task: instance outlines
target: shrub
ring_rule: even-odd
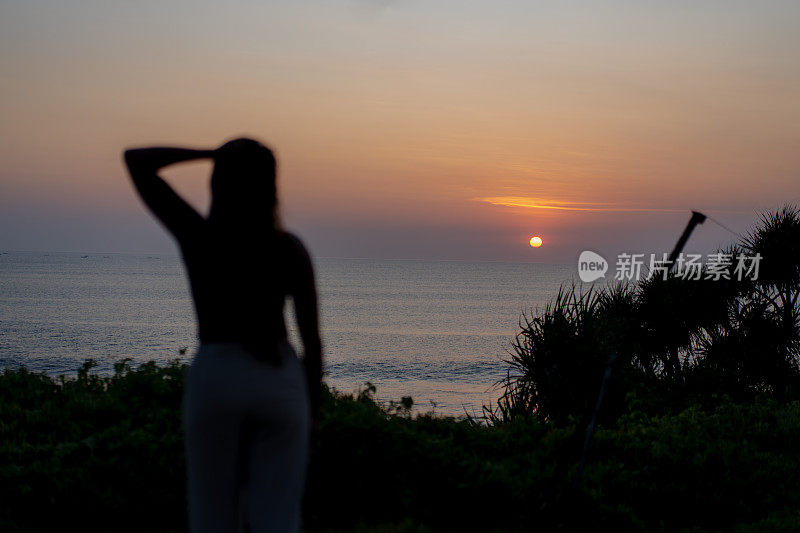
[[[783,399],[800,398],[800,210],[791,206],[763,216],[759,226],[740,242],[723,251],[734,258],[741,254],[762,256],[759,280],[732,278],[728,280],[685,279],[673,273],[665,279],[655,276],[627,285],[617,284],[582,292],[574,285],[561,287],[557,295],[541,314],[520,319],[521,330],[511,345],[508,375],[500,384],[503,390],[496,407],[484,407],[485,418],[494,423],[533,416],[562,425],[574,418],[585,422],[596,404],[604,373],[612,354],[616,357],[611,384],[603,403],[602,420],[612,421],[625,412],[625,396],[630,393],[657,398],[648,404],[662,413],[678,411],[694,403],[707,405],[722,394],[744,402],[764,395]]]
[[[321,430],[313,445],[304,511],[304,531],[581,531],[598,528],[628,531],[755,531],[774,528],[796,531],[800,493],[800,404],[765,401],[743,406],[724,401],[710,409],[693,407],[671,416],[653,416],[642,410],[646,405],[632,397],[616,428],[599,428],[584,481],[576,491],[569,487],[580,451],[572,446],[584,429],[568,423],[560,428],[528,416],[492,426],[461,420],[383,410],[374,400],[374,387],[367,386],[360,394],[346,395],[324,389]],[[22,369],[0,373],[0,528],[4,531],[186,531],[185,484],[180,418],[180,400],[185,366],[174,364],[163,368],[150,363],[134,369],[123,363],[112,377],[93,376],[86,365],[77,379],[54,379]]]

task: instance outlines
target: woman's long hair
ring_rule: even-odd
[[[257,141],[250,139],[242,138],[228,142],[216,151],[214,167],[211,179],[212,202],[208,221],[224,231],[229,229],[237,232],[256,233],[267,231],[277,232],[280,228],[276,184],[276,160],[271,150]]]

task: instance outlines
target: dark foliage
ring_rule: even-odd
[[[598,430],[591,465],[579,490],[568,488],[579,454],[572,444],[583,429],[571,424],[559,427],[528,417],[493,426],[427,415],[411,418],[409,398],[382,409],[373,398],[375,387],[369,387],[354,397],[325,390],[322,427],[313,448],[304,513],[305,531],[581,531],[602,528],[624,531],[719,531],[797,530],[800,489],[800,404],[769,401],[745,406],[724,402],[709,411],[697,406],[672,416],[649,416],[647,402],[628,397],[628,411],[615,428]],[[183,367],[177,364],[159,367],[151,363],[133,369],[122,363],[113,377],[91,376],[89,363],[80,370],[78,379],[56,379],[22,370],[5,370],[0,377],[0,465],[0,531],[186,531],[185,486],[180,419]]]
[[[554,301],[538,316],[524,318],[508,359],[510,368],[497,406],[484,408],[485,417],[492,423],[506,422],[514,418],[534,416],[561,425],[575,419],[585,422],[596,403],[603,375],[611,354],[616,354],[613,378],[601,412],[601,421],[612,422],[625,413],[625,398],[630,393],[652,398],[647,402],[658,413],[673,413],[695,404],[708,405],[724,395],[739,401],[752,401],[760,396],[786,400],[800,398],[800,209],[790,206],[763,216],[759,226],[740,242],[720,252],[729,256],[735,267],[739,255],[762,256],[757,281],[731,274],[730,279],[708,279],[705,270],[699,279],[687,279],[672,272],[666,279],[655,275],[636,283],[612,285],[582,293],[576,286],[562,287]]]

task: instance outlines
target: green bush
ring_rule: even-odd
[[[183,492],[175,489],[183,484],[182,446],[180,404],[182,393],[184,367],[176,363],[162,368],[150,362],[134,370],[125,362],[118,364],[114,376],[102,377],[88,373],[94,363],[88,360],[79,371],[77,379],[56,379],[22,370],[5,370],[0,378],[0,435],[2,462],[0,529],[7,531],[40,530],[70,522],[78,523],[88,530],[108,530],[110,524],[120,524],[122,529],[131,530],[158,522],[161,531],[179,531],[184,521],[182,514],[174,512],[185,507]]]
[[[615,427],[599,428],[582,485],[571,490],[584,429],[569,422],[560,427],[530,417],[492,426],[429,415],[411,417],[409,399],[382,409],[374,399],[374,387],[369,386],[359,395],[345,395],[325,389],[322,424],[313,446],[304,511],[305,531],[580,531],[605,527],[623,531],[758,531],[768,529],[795,531],[800,528],[796,503],[800,497],[800,404],[769,401],[742,406],[721,399],[714,408],[693,407],[674,415],[657,416],[650,413],[649,397],[628,396],[626,412]],[[0,531],[186,531],[185,482],[180,416],[184,366],[146,364],[134,369],[122,362],[112,377],[93,376],[87,363],[75,379],[55,379],[23,369],[4,371],[0,377]]]

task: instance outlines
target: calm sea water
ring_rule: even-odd
[[[571,280],[575,269],[571,265],[318,259],[316,263],[328,383],[342,391],[357,391],[366,381],[375,384],[379,400],[398,400],[403,396],[412,396],[421,412],[435,408],[436,413],[454,415],[479,412],[482,405],[496,400],[499,392],[491,386],[505,375],[506,366],[502,359],[518,329],[519,314],[543,307],[556,293],[560,284]],[[188,284],[178,257],[116,254],[17,253],[11,252],[0,254],[0,367],[26,366],[30,369],[71,376],[86,358],[97,359],[99,372],[109,372],[114,362],[130,357],[134,362],[188,360],[198,345]]]

